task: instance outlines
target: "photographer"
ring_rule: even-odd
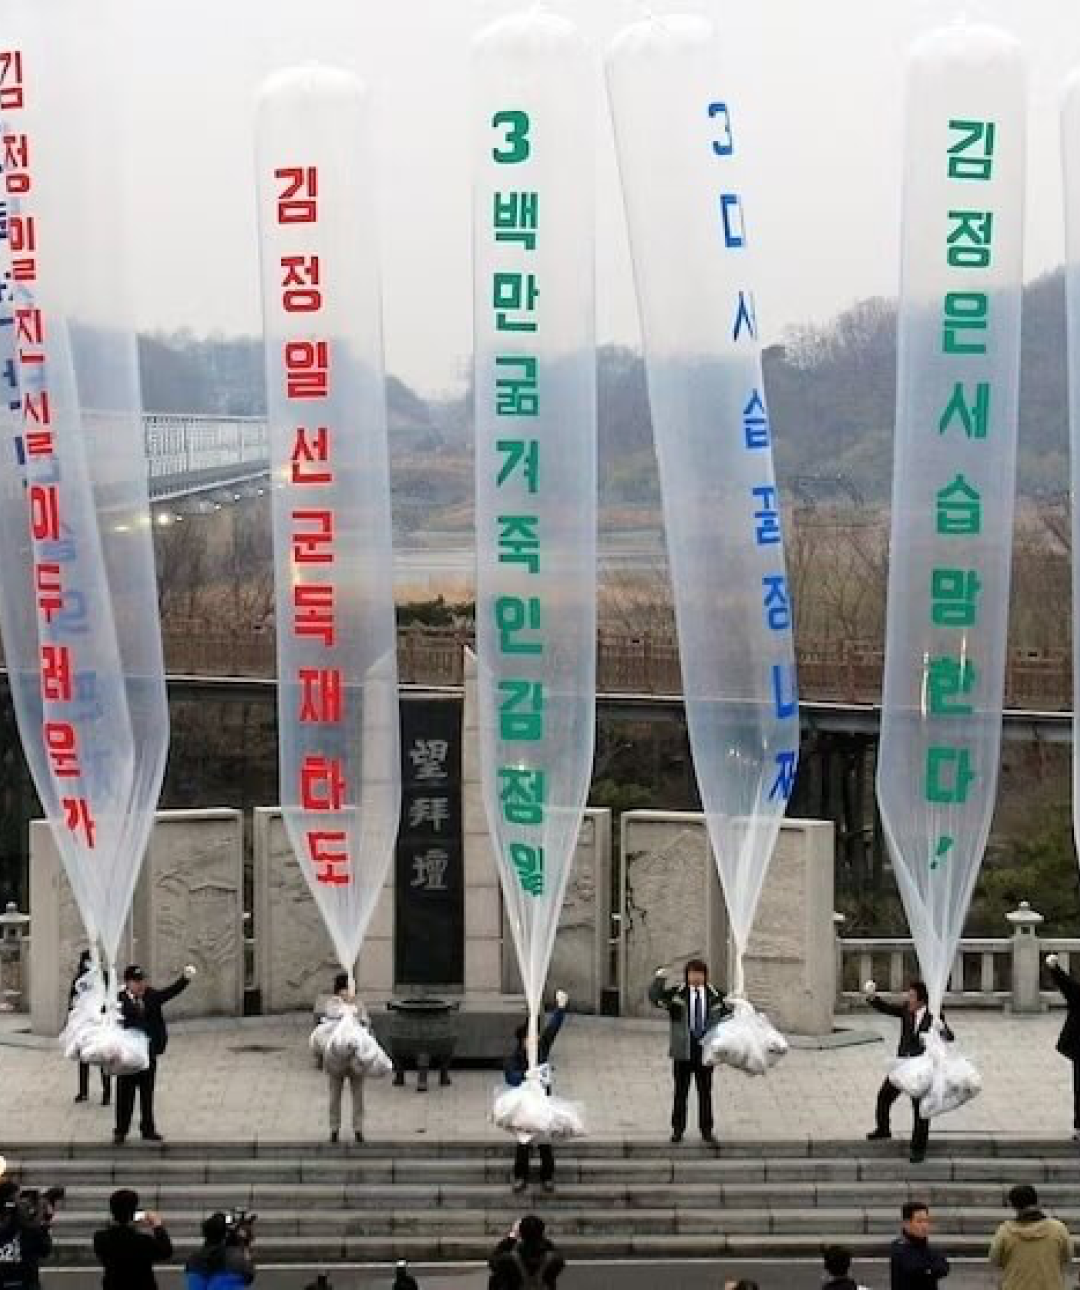
[[[234,1290],[251,1284],[255,1278],[255,1269],[250,1250],[253,1239],[252,1218],[241,1212],[235,1215],[217,1212],[207,1217],[202,1226],[204,1244],[201,1250],[189,1258],[185,1266],[186,1290]]]
[[[52,1252],[52,1239],[48,1228],[52,1215],[51,1204],[47,1201],[43,1206],[36,1193],[22,1193],[14,1181],[0,1182],[0,1290],[35,1290],[40,1285],[38,1272],[40,1261]]]
[[[173,1254],[172,1244],[159,1214],[140,1211],[138,1194],[130,1189],[121,1189],[112,1194],[109,1204],[113,1221],[110,1226],[95,1233],[93,1241],[95,1254],[103,1267],[103,1290],[156,1290],[157,1284],[153,1269],[155,1264],[167,1261]]]

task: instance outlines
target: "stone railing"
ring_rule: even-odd
[[[1001,938],[963,939],[950,976],[945,1002],[948,1007],[975,1007],[1000,1008],[1020,1013],[1035,1012],[1063,1003],[1057,990],[1042,990],[1043,957],[1053,952],[1067,971],[1073,955],[1080,964],[1080,939],[1044,938],[1037,934],[1043,918],[1024,901],[1020,908],[1007,916],[1013,935]],[[881,992],[902,993],[908,981],[919,975],[912,940],[899,938],[848,938],[840,935],[837,941],[838,1007],[846,1011],[862,1001],[864,983],[873,979]]]

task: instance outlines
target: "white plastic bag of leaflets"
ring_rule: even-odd
[[[493,1124],[513,1134],[520,1143],[563,1141],[586,1136],[583,1104],[558,1097],[551,1093],[551,1073],[545,1064],[529,1071],[521,1084],[515,1087],[499,1086],[494,1096]]]
[[[908,70],[894,476],[881,739],[876,789],[886,840],[935,1018],[940,1012],[991,826],[999,767],[1018,425],[1026,90],[1023,56],[1016,40],[994,28],[959,23],[924,36],[912,50]],[[936,1030],[926,1036],[924,1054],[897,1064],[888,1078],[916,1098],[929,1118],[956,1108],[977,1094],[982,1083],[970,1062]]]
[[[596,411],[593,188],[595,92],[587,50],[577,30],[565,19],[540,6],[493,23],[475,37],[472,58],[477,597],[477,692],[482,795],[527,1005],[526,1052],[536,1066],[543,991],[591,779],[595,728],[596,560]],[[567,1136],[585,1131],[575,1104],[548,1097],[531,1077],[519,1088],[498,1090],[493,1114],[499,1127],[527,1138]]]
[[[382,1078],[392,1070],[392,1062],[370,1029],[360,1022],[355,1009],[347,1008],[340,1017],[323,1019],[313,1030],[309,1042],[312,1049],[322,1060],[325,1069],[332,1074],[346,1073],[351,1070],[371,1078]]]
[[[607,55],[607,75],[641,319],[691,748],[710,840],[729,914],[733,945],[731,997],[736,1013],[708,1038],[705,1061],[730,1063],[750,1073],[765,1073],[788,1047],[745,997],[743,958],[783,816],[794,784],[799,732],[791,611],[753,293],[752,210],[746,211],[745,135],[725,67],[730,57],[711,22],[693,15],[652,15],[619,34]]]

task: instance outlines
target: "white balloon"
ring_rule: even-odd
[[[593,85],[584,45],[572,24],[541,9],[497,22],[478,35],[473,47],[474,249],[478,709],[483,798],[529,1010],[532,1046],[556,929],[590,784],[595,730],[596,448],[593,251]]]
[[[923,38],[912,52],[908,74],[892,530],[882,724],[876,788],[885,835],[934,1013],[939,1014],[988,836],[998,777],[1009,592],[1018,414],[1026,93],[1023,59],[1016,41],[992,27],[957,25]]]
[[[712,25],[700,17],[669,15],[636,22],[617,37],[607,57],[608,82],[645,345],[648,381],[674,595],[689,736],[710,839],[729,911],[735,954],[732,994],[743,994],[742,961],[779,828],[794,783],[799,737],[791,612],[753,294],[752,213],[745,174],[739,105],[730,100],[725,51]]]
[[[379,271],[368,98],[362,83],[349,72],[314,66],[280,72],[263,86],[257,125],[258,194],[271,451],[279,687],[280,796],[286,833],[328,928],[342,966],[352,972],[393,856],[401,798],[395,615]]]

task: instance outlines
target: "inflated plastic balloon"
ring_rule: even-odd
[[[1025,73],[1016,41],[990,27],[959,25],[930,34],[913,48],[908,74],[893,508],[882,726],[876,788],[886,839],[934,1014],[939,1015],[990,829],[999,767],[1014,501],[1018,413],[1025,132]]]
[[[0,246],[11,275],[10,330],[15,353],[6,388],[0,522],[6,558],[0,563],[0,620],[18,724],[28,763],[94,949],[113,967],[156,810],[168,748],[168,725],[134,328],[126,296],[124,112],[116,88],[122,81],[108,30],[113,8],[108,3],[92,15],[69,7],[60,32],[33,9],[19,8],[18,40],[0,47],[0,107],[6,239]]]
[[[1080,505],[1077,501],[1080,497],[1080,73],[1078,69],[1064,87],[1061,117],[1063,176],[1065,200],[1067,337],[1070,422],[1070,444],[1072,509],[1073,693],[1080,696]],[[1073,825],[1076,850],[1080,857],[1080,703],[1073,703]]]
[[[536,1065],[537,1025],[554,939],[591,779],[595,730],[596,434],[593,253],[593,85],[584,46],[573,25],[541,9],[500,21],[477,35],[473,51],[476,501],[478,708],[483,799],[529,1011],[529,1064]]]
[[[649,392],[673,585],[689,737],[707,825],[730,917],[734,954],[732,994],[744,992],[742,963],[768,866],[795,778],[799,732],[790,596],[762,373],[751,259],[752,209],[743,180],[739,105],[730,100],[723,48],[712,25],[697,16],[645,18],[618,35],[607,58],[608,81],[644,338]]]
[[[344,968],[352,973],[392,859],[400,807],[399,729],[389,481],[378,252],[368,101],[362,82],[345,71],[313,66],[279,72],[263,86],[257,121],[257,172],[271,464],[277,626],[280,795],[285,829]]]

